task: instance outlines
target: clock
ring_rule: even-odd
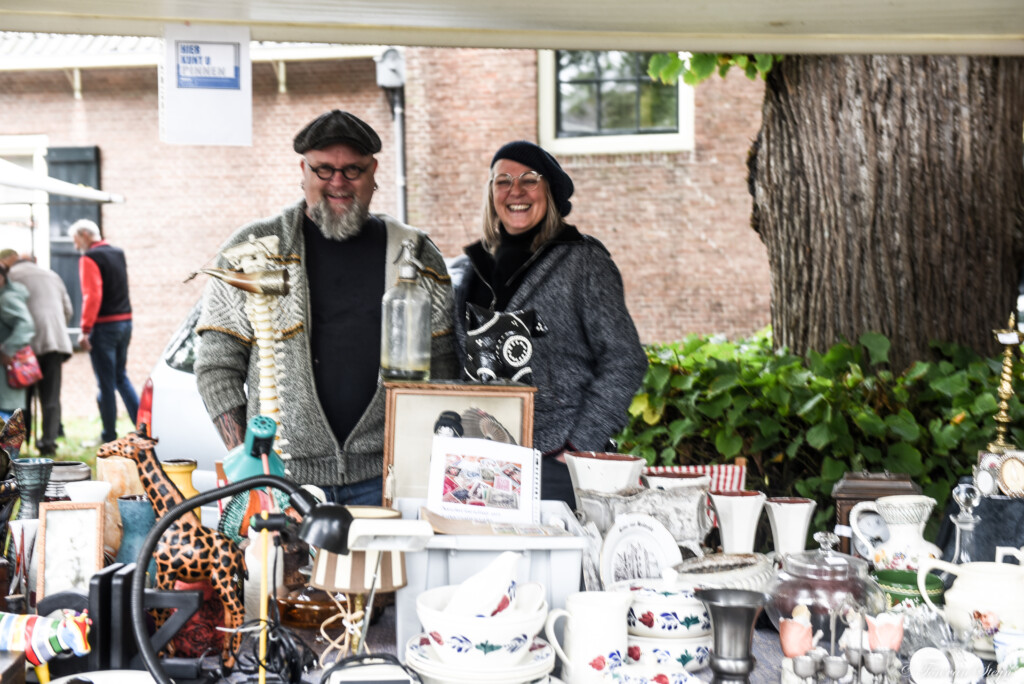
[[[862,472],[846,472],[833,488],[832,496],[835,501],[837,521],[837,533],[841,538],[839,550],[869,560],[869,551],[859,540],[855,540],[851,549],[851,536],[849,515],[855,504],[864,501],[871,501],[883,496],[906,494],[921,494],[921,489],[907,474],[883,472],[879,473]],[[884,522],[875,511],[867,511],[859,516],[858,525],[876,544],[888,539],[888,530]]]

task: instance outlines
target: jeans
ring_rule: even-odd
[[[378,506],[382,505],[383,489],[383,481],[382,477],[378,477],[347,485],[322,486],[328,501],[345,505],[363,505]]]
[[[99,390],[97,400],[103,427],[101,438],[104,443],[117,439],[115,423],[117,412],[116,395],[119,394],[133,424],[136,422],[139,403],[139,399],[126,373],[127,352],[131,338],[132,324],[130,320],[95,324],[88,340],[92,346],[89,354]]]

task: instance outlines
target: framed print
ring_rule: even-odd
[[[536,388],[518,384],[480,384],[451,381],[385,383],[386,397],[383,506],[391,506],[394,499],[401,497],[427,499],[432,443],[435,434],[485,439],[532,448],[534,399]]]
[[[103,548],[104,503],[43,502],[39,507],[39,526],[37,551],[39,555],[36,593],[38,602],[48,595],[67,590],[79,591],[88,595],[90,580],[93,574],[102,569],[104,561]]]
[[[534,449],[490,440],[434,435],[432,442],[432,454],[429,469],[427,508],[447,518],[474,520],[480,522],[535,525],[539,523],[540,487],[540,453]]]

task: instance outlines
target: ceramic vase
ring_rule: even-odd
[[[723,553],[730,554],[748,554],[753,552],[757,524],[767,496],[760,491],[736,490],[728,491],[712,491],[710,497],[718,519]]]
[[[162,462],[162,466],[166,474],[177,487],[185,499],[192,498],[200,492],[194,487],[192,480],[192,475],[197,467],[197,461],[190,459],[175,459]],[[201,518],[201,508],[195,508],[194,513]]]
[[[44,494],[53,466],[53,460],[48,458],[18,458],[11,461],[18,487],[20,502],[17,520],[38,518],[38,506]]]
[[[67,501],[71,499],[65,490],[65,483],[92,479],[92,471],[86,463],[79,461],[55,461],[44,495],[43,501]]]
[[[765,506],[769,520],[777,559],[784,555],[799,552],[805,550],[809,525],[816,507],[816,502],[810,499],[798,497],[775,497],[767,499]]]
[[[118,504],[122,529],[122,535],[120,545],[115,560],[121,563],[133,563],[137,561],[140,549],[147,535],[155,523],[156,517],[151,503],[147,497],[139,495],[126,495],[118,498]],[[150,582],[155,578],[156,568],[155,559],[150,558],[147,566]]]

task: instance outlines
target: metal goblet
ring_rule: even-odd
[[[864,654],[864,666],[872,676],[875,682],[880,675],[884,675],[887,671],[888,661],[887,652],[883,650],[877,651],[870,651]],[[888,654],[892,653],[890,650]]]
[[[829,679],[838,680],[845,676],[849,670],[850,665],[845,658],[838,656],[826,656],[824,659],[824,673]]]
[[[803,655],[792,658],[794,672],[797,676],[806,679],[814,677],[818,669],[815,659],[808,655]]]

